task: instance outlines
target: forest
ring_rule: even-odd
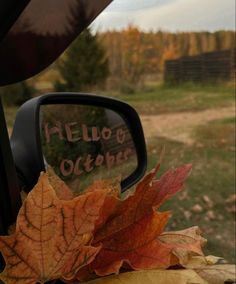
[[[132,85],[143,84],[145,80],[149,77],[156,79],[161,78],[164,70],[164,63],[166,60],[175,59],[185,56],[190,56],[212,51],[230,49],[235,47],[235,31],[225,31],[209,32],[205,31],[199,32],[180,32],[174,33],[163,31],[156,31],[144,32],[131,25],[125,29],[120,31],[109,31],[99,34],[99,39],[105,50],[109,60],[109,64],[110,74],[108,82],[113,86],[120,86],[120,81]]]

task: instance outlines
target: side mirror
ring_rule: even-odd
[[[11,140],[12,153],[18,173],[25,190],[29,192],[36,183],[40,172],[50,166],[74,191],[79,192],[84,190],[88,184],[97,179],[110,179],[120,176],[122,191],[124,191],[138,181],[145,174],[147,159],[145,141],[139,117],[135,110],[129,105],[123,102],[109,98],[86,94],[72,93],[55,93],[34,98],[22,105],[17,114]]]

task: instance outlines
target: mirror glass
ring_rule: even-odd
[[[138,164],[135,145],[128,127],[121,115],[112,110],[101,107],[89,105],[73,105],[69,104],[63,105],[58,104],[56,105],[42,105],[40,108],[40,123],[42,150],[44,159],[45,167],[52,167],[58,176],[65,181],[68,186],[76,193],[80,193],[95,180],[118,178],[123,180],[132,174],[136,169]]]

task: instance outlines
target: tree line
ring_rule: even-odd
[[[137,27],[130,25],[126,29],[119,31],[110,31],[99,34],[99,39],[105,50],[109,61],[110,78],[113,83],[117,81],[118,85],[122,81],[131,84],[135,84],[142,83],[146,75],[155,74],[163,74],[164,64],[165,61],[171,59],[176,59],[185,56],[190,56],[213,51],[234,48],[235,46],[235,31],[225,31],[209,32],[205,31],[201,32],[180,32],[174,33],[163,31],[153,32],[155,31],[146,32],[140,31]]]
[[[88,92],[95,89],[111,88],[117,90],[129,93],[145,84],[145,80],[151,76],[155,78],[161,77],[164,72],[164,64],[166,60],[175,59],[185,56],[190,56],[213,51],[235,48],[235,31],[199,32],[181,32],[173,33],[165,31],[155,31],[145,32],[138,29],[137,27],[131,25],[120,31],[110,31],[94,34],[88,28],[83,32],[72,45],[54,65],[52,70],[58,74],[52,85],[52,89],[56,91],[69,91]],[[34,79],[29,84],[25,82],[2,88],[0,88],[0,93],[3,97],[3,101],[7,104],[14,104],[18,105],[33,95],[38,94],[34,87],[39,79]]]

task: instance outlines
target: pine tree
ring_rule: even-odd
[[[4,87],[0,87],[0,96],[2,97],[3,101],[4,104],[8,106],[19,106],[31,98],[36,91],[34,88],[25,81],[22,82],[10,85]]]
[[[97,35],[92,34],[89,29],[86,29],[71,46],[66,53],[59,64],[59,71],[61,75],[62,82],[55,82],[55,89],[58,91],[86,91],[90,88],[104,83],[109,73],[108,60],[106,56],[103,48],[97,39]]]

